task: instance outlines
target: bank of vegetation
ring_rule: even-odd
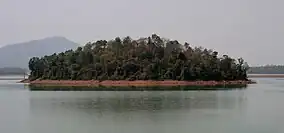
[[[82,80],[95,80],[99,81],[110,80],[126,80],[130,81],[139,80],[149,80],[153,81],[162,80],[198,81],[218,81],[247,80],[247,73],[248,67],[242,58],[234,59],[227,55],[219,56],[217,51],[200,47],[193,47],[188,43],[184,43],[182,44],[176,40],[171,40],[162,38],[155,34],[154,34],[149,37],[136,39],[132,39],[128,36],[122,39],[118,37],[112,40],[99,40],[95,42],[88,42],[85,46],[79,47],[75,50],[69,50],[61,53],[49,55],[42,57],[34,57],[30,59],[29,64],[30,73],[29,80]]]
[[[267,65],[265,66],[251,67],[248,71],[249,74],[284,74],[284,66],[282,65]]]

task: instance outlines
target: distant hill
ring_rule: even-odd
[[[20,43],[8,45],[5,46],[0,48],[0,68],[7,67],[9,67],[28,68],[28,62],[30,58],[35,56],[40,57],[45,55],[49,55],[55,53],[61,52],[69,49],[73,49],[78,47],[79,45],[63,37],[48,37],[50,38],[46,38],[38,40],[34,40],[27,42]]]
[[[5,68],[0,68],[0,75],[22,75],[28,72],[27,71],[26,69],[25,69],[13,67],[3,67]]]
[[[248,72],[250,74],[284,74],[284,66],[282,65],[267,65],[267,66],[251,67]]]

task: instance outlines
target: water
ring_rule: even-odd
[[[208,133],[284,133],[284,124],[284,105],[280,102],[284,101],[284,79],[264,79],[256,79],[259,84],[250,85],[245,89],[225,91],[168,91],[140,92],[122,91],[118,92],[104,91],[31,91],[22,84],[17,84],[12,80],[0,81],[0,128],[2,133],[107,133],[171,133],[175,132],[184,133]]]

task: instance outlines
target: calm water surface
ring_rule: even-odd
[[[2,133],[102,133],[172,133],[176,132],[183,133],[250,133],[284,133],[284,107],[282,101],[284,101],[284,79],[263,79],[256,79],[259,84],[250,85],[245,89],[225,91],[176,91],[134,92],[86,91],[77,92],[63,91],[31,91],[22,84],[16,84],[14,80],[0,80],[0,128]]]

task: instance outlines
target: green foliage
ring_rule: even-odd
[[[75,51],[70,50],[57,54],[41,57],[43,58],[35,57],[31,58],[29,62],[29,69],[31,70],[30,79],[37,79],[68,80],[151,80],[246,80],[247,76],[246,73],[248,69],[244,60],[240,58],[237,62],[233,59],[226,55],[222,57],[218,58],[218,52],[198,47],[192,48],[189,43],[181,44],[175,40],[169,40],[160,38],[158,35],[154,34],[151,37],[134,40],[128,37],[121,39],[118,37],[113,40],[108,41],[104,40],[100,40],[94,43],[90,42],[82,47],[78,47]]]

